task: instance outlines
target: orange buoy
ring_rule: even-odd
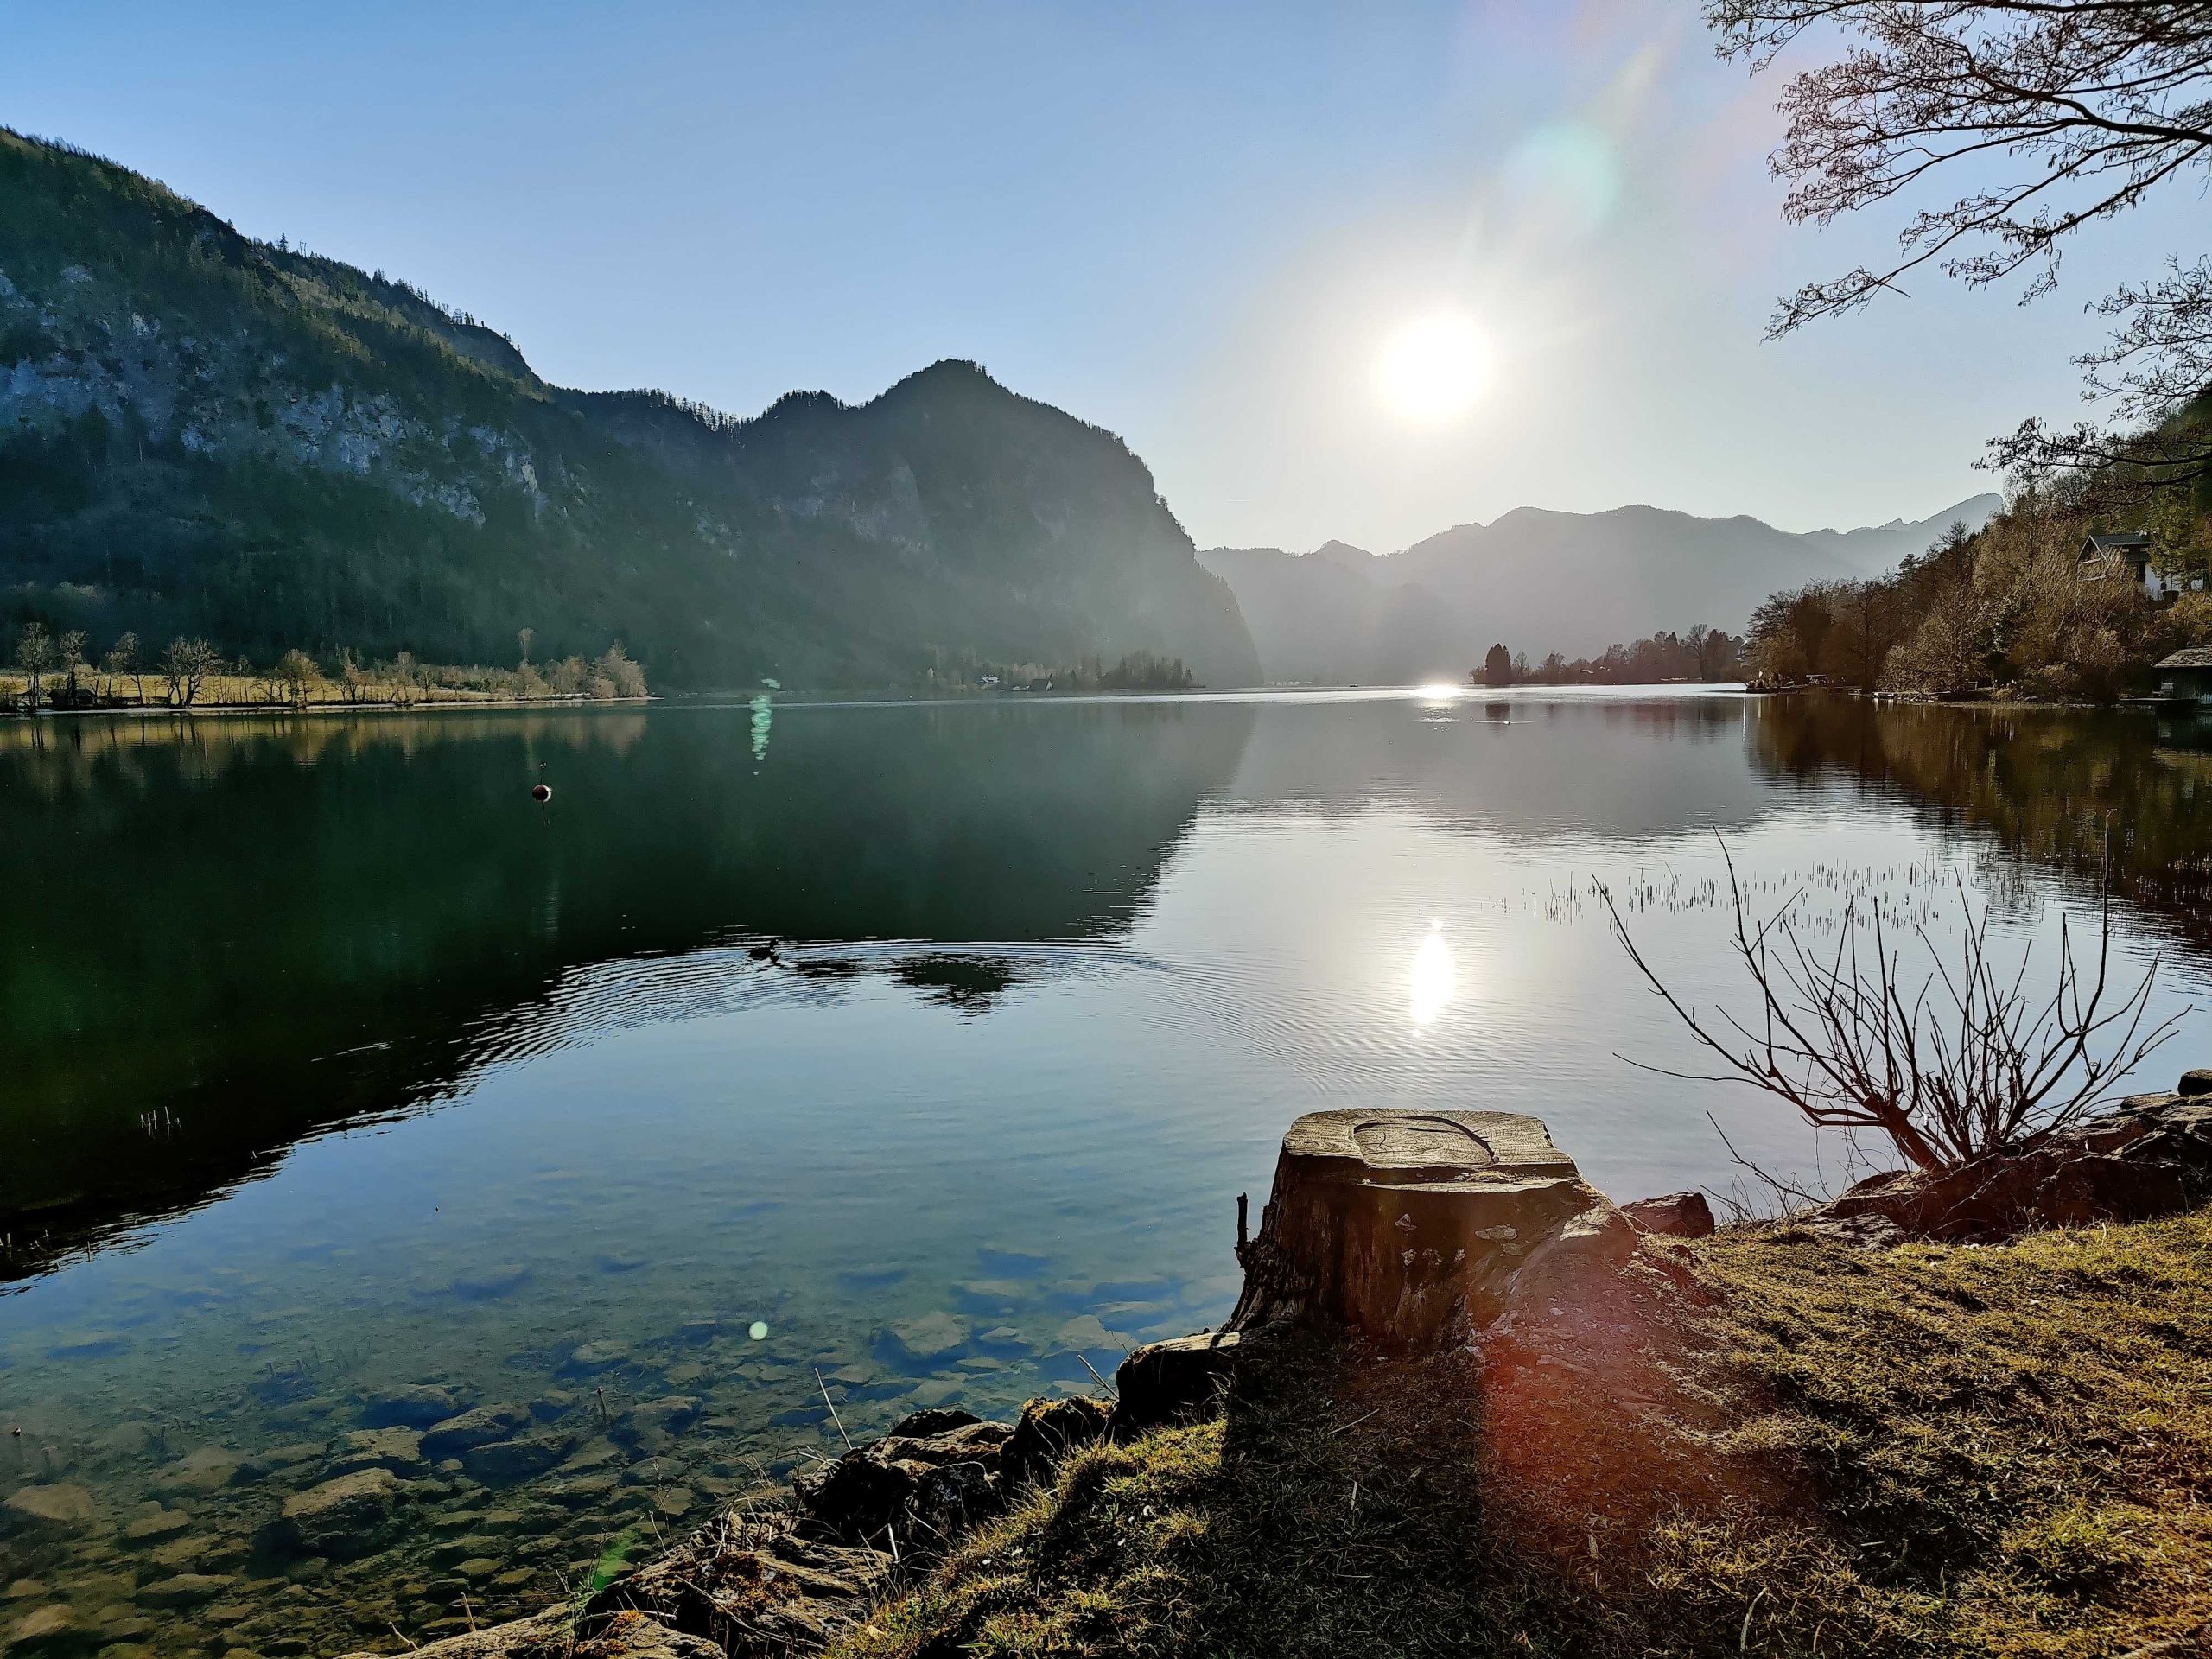
[[[542,782],[533,785],[531,792],[533,799],[542,805],[550,802],[553,792],[549,785]]]

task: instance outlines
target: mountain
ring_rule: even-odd
[[[1891,569],[1906,556],[1923,552],[1955,523],[1963,523],[1968,530],[1978,530],[2002,507],[2003,497],[1993,493],[1974,496],[1930,518],[1915,521],[1895,519],[1885,524],[1847,531],[1821,530],[1802,533],[1799,539],[1815,547],[1834,553],[1859,575],[1873,575]]]
[[[1333,541],[1302,556],[1274,548],[1211,548],[1198,557],[1236,593],[1269,681],[1407,683],[1433,677],[1461,678],[1493,640],[1539,658],[1551,650],[1586,656],[1665,627],[1679,630],[1699,621],[1740,632],[1753,607],[1774,591],[1819,579],[1867,576],[1932,543],[1956,520],[1978,529],[1999,503],[1985,494],[1925,519],[1846,531],[1785,532],[1747,516],[1719,520],[1637,505],[1591,515],[1520,508],[1488,524],[1464,524],[1384,556]]]
[[[756,419],[737,420],[658,392],[582,393],[546,384],[504,335],[386,276],[249,238],[156,181],[73,149],[0,130],[0,627],[29,617],[91,632],[94,648],[127,627],[153,643],[192,632],[264,661],[286,646],[464,662],[510,662],[526,626],[541,657],[601,650],[619,636],[660,684],[910,684],[949,658],[1059,664],[1140,652],[1183,658],[1212,684],[1249,684],[1258,675],[1251,641],[1226,586],[1205,572],[1144,465],[1113,435],[1001,387],[973,363],[940,362],[857,407],[818,392],[790,394]]]

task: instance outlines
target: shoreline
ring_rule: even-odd
[[[1033,1399],[1010,1425],[950,1408],[918,1410],[775,1492],[750,1492],[647,1562],[616,1562],[561,1605],[417,1649],[429,1659],[948,1659],[957,1653],[1313,1655],[1518,1651],[1552,1656],[1989,1652],[2187,1651],[2212,1629],[2212,1530],[2189,1469],[2212,1414],[2168,1399],[2212,1360],[2179,1326],[2212,1280],[2212,1101],[2184,1092],[2133,1097],[2074,1131],[2071,1147],[1986,1154],[1968,1198],[1953,1179],[1879,1178],[1796,1216],[1718,1228],[1691,1193],[1615,1206],[1567,1171],[1559,1197],[1594,1205],[1471,1273],[1465,1325],[1435,1338],[1340,1325],[1309,1299],[1302,1316],[1266,1313],[1271,1264],[1334,1242],[1300,1226],[1337,1117],[1372,1130],[1365,1113],[1309,1114],[1287,1134],[1261,1236],[1239,1249],[1249,1288],[1229,1328],[1137,1349],[1116,1370],[1112,1398]],[[1390,1185],[1414,1244],[1445,1220],[1427,1187]],[[1561,1180],[1548,1138],[1498,1155]],[[1537,1120],[1459,1114],[1491,1135],[1542,1135]],[[1273,1287],[1301,1300],[1358,1293],[1294,1274]],[[2125,1161],[2137,1172],[2078,1214],[2080,1192]],[[2063,1175],[2024,1210],[2016,1177],[2030,1167]],[[2139,1182],[2161,1171],[2176,1186],[2148,1202]],[[1557,1210],[1517,1197],[1516,1222]]]
[[[580,696],[518,699],[427,699],[416,703],[322,702],[303,704],[211,703],[187,705],[143,705],[83,709],[43,709],[28,714],[12,710],[5,718],[29,722],[51,719],[104,718],[191,718],[201,715],[271,717],[315,715],[404,715],[436,712],[631,706],[667,700],[658,693],[636,697],[594,698]]]

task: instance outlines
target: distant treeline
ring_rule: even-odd
[[[1645,684],[1674,682],[1732,682],[1742,677],[1743,640],[1700,622],[1680,634],[1666,630],[1625,645],[1615,643],[1597,657],[1570,659],[1555,651],[1533,666],[1525,654],[1512,652],[1502,643],[1491,645],[1481,667],[1469,671],[1471,683],[1496,686],[1524,683],[1549,684]]]
[[[1071,693],[1098,691],[1166,691],[1194,690],[1199,685],[1194,671],[1180,658],[1139,652],[1122,655],[1109,664],[1098,657],[1085,658],[1071,664],[985,661],[969,654],[938,660],[925,672],[921,688],[925,690],[967,690]]]
[[[618,641],[595,660],[573,655],[540,665],[529,658],[532,631],[520,630],[521,658],[515,668],[423,664],[404,650],[386,659],[367,660],[342,647],[324,661],[292,648],[265,664],[227,657],[203,639],[178,637],[156,652],[143,646],[136,634],[126,631],[95,653],[83,631],[53,632],[35,620],[18,628],[10,658],[14,673],[0,670],[0,712],[142,707],[189,708],[396,704],[464,701],[610,700],[645,696],[645,673]]]

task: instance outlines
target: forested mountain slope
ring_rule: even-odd
[[[1226,586],[1204,570],[1142,463],[1114,435],[1004,389],[973,364],[939,362],[859,407],[817,393],[789,395],[756,419],[736,421],[656,392],[583,394],[546,385],[503,335],[380,275],[251,238],[150,179],[72,149],[0,130],[0,630],[30,618],[105,639],[129,627],[152,642],[190,632],[263,659],[289,645],[453,661],[510,661],[525,626],[545,657],[624,641],[658,684],[730,687],[772,675],[792,685],[912,684],[962,657],[1054,664],[1141,651],[1184,659],[1213,684],[1249,683],[1258,674],[1250,639]]]

